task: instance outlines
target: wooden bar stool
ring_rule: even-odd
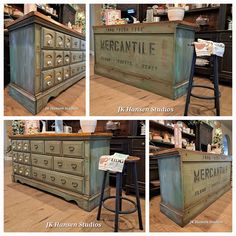
[[[123,171],[122,173],[118,172],[116,172],[116,194],[115,196],[111,196],[104,198],[104,193],[106,180],[108,171],[104,171],[103,181],[102,185],[100,201],[97,216],[97,220],[100,220],[102,206],[106,209],[110,211],[115,213],[115,221],[114,232],[118,232],[119,226],[119,214],[129,214],[133,213],[137,211],[138,213],[139,226],[140,230],[143,230],[142,217],[141,212],[140,199],[138,187],[137,173],[136,164],[140,159],[139,157],[129,156],[125,161],[125,165],[130,165],[132,170],[132,175],[135,188],[136,202],[135,202],[128,198],[124,197],[122,197],[122,181]],[[134,207],[128,210],[122,210],[122,200],[124,200],[130,202]],[[105,201],[109,199],[115,199],[115,209],[113,209],[105,205]]]
[[[196,52],[194,48],[194,53],[192,61],[190,77],[185,106],[184,116],[187,116],[190,102],[190,98],[191,96],[199,99],[212,100],[214,100],[214,107],[216,110],[216,115],[219,116],[220,116],[220,103],[219,99],[221,95],[220,96],[219,85],[218,65],[218,56],[216,55],[212,55],[210,56],[212,60],[213,64],[213,81],[214,87],[207,86],[203,85],[194,85],[193,80],[195,67],[196,59]],[[197,95],[192,93],[192,88],[195,88],[193,87],[197,87],[209,89],[214,91],[214,96],[205,96]]]

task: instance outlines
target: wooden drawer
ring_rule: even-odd
[[[43,154],[44,152],[44,141],[40,141],[32,140],[31,143],[31,152],[34,153],[38,153]]]
[[[54,72],[55,79],[54,80],[55,84],[61,83],[63,80],[63,68],[60,67],[60,68],[55,69]]]
[[[18,151],[22,151],[22,140],[17,140],[16,143],[16,150]]]
[[[69,78],[70,78],[70,67],[68,66],[64,66],[63,69],[63,74],[64,80],[65,80]]]
[[[57,32],[55,33],[56,37],[56,43],[55,47],[59,49],[64,49],[64,34],[62,33]]]
[[[80,39],[73,37],[72,38],[72,49],[76,49],[79,50],[80,48]]]
[[[45,48],[54,48],[55,46],[55,32],[52,30],[45,28],[43,28],[42,31],[42,47]]]
[[[13,173],[16,174],[18,174],[19,165],[17,163],[13,163],[12,165],[13,169]]]
[[[66,65],[70,64],[70,52],[68,51],[64,51],[64,65]]]
[[[61,151],[61,142],[59,141],[45,141],[45,153],[47,154],[60,155]]]
[[[18,174],[23,175],[24,175],[24,171],[25,171],[24,165],[20,164],[18,166]]]
[[[32,167],[32,178],[42,181],[42,180],[46,180],[46,170],[35,167]]]
[[[24,164],[28,165],[32,164],[31,163],[30,153],[24,153],[23,158],[24,162],[23,160]]]
[[[16,140],[12,140],[11,142],[12,148],[12,150],[17,150],[17,141]]]
[[[71,47],[71,36],[67,35],[65,35],[65,49],[70,49]]]
[[[20,152],[18,154],[18,163],[22,163],[23,165],[24,161],[24,153]]]
[[[32,154],[31,157],[32,161],[32,165],[34,166],[41,167],[47,169],[52,169],[53,165],[53,157],[51,156],[44,155]]]
[[[30,150],[30,145],[29,140],[23,140],[22,143],[22,150],[25,152],[29,152]]]
[[[80,50],[81,49],[82,50],[86,50],[86,41],[84,40],[80,40],[81,44]]]
[[[83,52],[79,52],[75,51],[73,52],[72,50],[71,55],[71,63],[81,62],[83,59]]]
[[[55,56],[54,54],[55,58],[55,65],[56,67],[64,65],[63,64],[63,51],[55,51]]]
[[[14,162],[18,162],[18,153],[13,151],[12,154],[12,161]]]
[[[42,65],[43,69],[49,69],[53,67],[54,67],[55,62],[54,55],[54,51],[52,50],[42,50]]]
[[[63,141],[63,155],[73,157],[84,158],[84,142],[82,141]]]
[[[43,84],[43,89],[46,90],[50,88],[54,85],[54,70],[46,70],[48,71],[44,71],[42,72]]]
[[[137,149],[141,149],[141,150],[145,149],[145,139],[132,139],[132,148]]]
[[[83,72],[84,70],[85,72],[85,64],[83,61],[82,63],[78,63],[73,65],[71,65],[71,77],[72,77]]]
[[[79,193],[83,193],[84,191],[84,179],[83,177],[75,176],[67,174],[65,174],[61,175],[60,173],[56,173],[55,184],[63,188],[68,189],[75,192]]]
[[[223,32],[225,33],[220,33],[219,36],[219,42],[232,42],[232,32]]]
[[[71,174],[77,175],[84,176],[84,160],[82,159],[69,158],[59,157],[54,157],[54,170],[60,171],[61,172],[65,172]]]

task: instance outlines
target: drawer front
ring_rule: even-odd
[[[64,51],[64,65],[66,65],[70,64],[70,52],[68,51]]]
[[[219,42],[232,42],[232,32],[227,32],[223,33],[220,33],[220,37],[218,38],[220,38]]]
[[[18,155],[18,163],[22,163],[23,165],[24,161],[24,153],[19,152]]]
[[[59,157],[54,157],[54,170],[60,171],[61,172],[65,172],[71,174],[77,175],[84,176],[84,160],[82,159],[69,158]]]
[[[55,184],[63,188],[68,189],[75,192],[79,193],[83,193],[84,191],[84,178],[82,177],[77,176],[77,177],[70,175],[67,174],[59,175],[58,172],[55,180]]]
[[[65,35],[65,40],[64,38],[65,42],[65,49],[70,49],[71,47],[71,36],[67,35]]]
[[[69,77],[70,79],[70,67],[68,66],[64,66],[63,68],[63,72],[64,80],[68,79]]]
[[[30,150],[30,145],[29,140],[23,140],[22,143],[22,150],[25,152],[29,152]]]
[[[137,149],[141,149],[141,150],[145,149],[145,139],[133,139],[132,142],[132,148]]]
[[[63,155],[73,157],[84,158],[84,142],[80,141],[63,141]]]
[[[79,50],[80,48],[80,39],[73,37],[72,38],[72,49],[76,49]]]
[[[32,178],[42,181],[42,180],[46,180],[46,170],[35,167],[32,167]]]
[[[16,150],[18,151],[22,151],[22,140],[17,140],[16,143]]]
[[[18,167],[18,174],[23,175],[24,175],[24,171],[25,171],[24,165],[19,164]]]
[[[55,58],[55,65],[56,67],[64,65],[63,64],[63,52],[61,51],[55,51],[55,56],[54,54]]]
[[[31,164],[31,160],[30,155],[29,153],[24,153],[24,157],[23,155],[24,159],[23,163],[24,161],[24,164],[29,165]]]
[[[74,53],[72,50],[71,55],[71,63],[81,62],[83,59],[83,52],[78,52],[74,51]]]
[[[43,154],[44,152],[44,141],[31,141],[31,152],[34,153],[39,153]]]
[[[59,49],[64,49],[64,34],[62,33],[57,32],[55,33],[56,37],[56,43],[55,47]]]
[[[32,161],[32,165],[34,166],[41,167],[47,169],[52,169],[53,163],[53,158],[52,156],[40,155],[36,154],[32,154],[31,157]]]
[[[31,177],[31,167],[29,166],[24,166],[24,176],[32,178]]]
[[[58,68],[54,70],[54,71],[55,81],[54,79],[55,83],[56,84],[57,84],[63,81],[63,68]]]
[[[54,51],[50,50],[42,50],[42,63],[43,69],[49,69],[53,67],[54,67]]]
[[[81,62],[83,63],[80,63],[80,71],[81,69],[80,73],[84,72],[86,67],[85,66],[85,62]]]
[[[72,77],[83,72],[84,70],[85,72],[85,64],[83,61],[82,63],[78,63],[73,65],[71,65],[71,77]]]
[[[45,153],[48,154],[60,155],[61,151],[61,142],[59,141],[45,141]]]
[[[12,140],[11,142],[12,148],[12,150],[17,150],[17,141],[16,140]]]
[[[85,61],[86,61],[86,54],[87,53],[83,52],[83,56],[82,60]]]
[[[13,151],[12,154],[12,158],[13,162],[18,162],[18,153]]]
[[[81,48],[80,46],[81,50],[86,50],[86,41],[81,39],[80,41],[81,43]]]
[[[54,70],[47,70],[49,71],[44,71],[42,72],[43,84],[43,89],[46,90],[50,88],[54,85]]]
[[[45,28],[43,28],[42,31],[42,46],[45,48],[54,48],[55,46],[55,32],[52,30]]]
[[[13,166],[13,173],[18,174],[18,169],[19,165],[17,163],[13,163],[12,168]]]

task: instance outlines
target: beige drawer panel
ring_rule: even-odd
[[[55,56],[55,66],[58,67],[59,66],[63,66],[63,62],[64,64],[63,59],[63,51],[55,51],[54,58]]]
[[[12,152],[12,158],[13,162],[18,162],[18,153],[13,151]]]
[[[45,153],[47,154],[60,155],[61,151],[61,141],[45,141]]]
[[[72,38],[72,49],[76,49],[79,50],[80,48],[80,39],[73,37]]]
[[[71,47],[71,36],[67,35],[65,35],[65,49],[70,49]]]
[[[84,158],[84,142],[80,141],[63,141],[63,155],[67,156]]]
[[[63,69],[63,74],[64,80],[65,80],[69,78],[70,78],[70,67],[68,66],[64,66]]]
[[[55,33],[56,37],[56,43],[55,47],[59,49],[64,49],[64,34],[62,33],[57,32]]]
[[[22,150],[25,152],[29,152],[30,150],[30,145],[29,140],[23,140],[22,143]]]
[[[44,71],[42,72],[43,84],[43,89],[46,90],[50,88],[54,85],[54,70],[46,70],[48,71]]]
[[[54,60],[55,62],[54,55],[54,51],[52,50],[42,50],[42,63],[43,69],[49,69],[53,67],[54,67]]]
[[[31,168],[33,167],[29,166],[24,166],[24,176],[32,178],[31,177]]]
[[[59,157],[54,157],[54,170],[60,171],[61,172],[65,172],[71,174],[77,175],[84,176],[84,160],[82,159],[69,158]]]
[[[24,157],[23,161],[24,159],[23,163],[27,165],[30,165],[31,163],[30,153],[24,153]]]
[[[19,166],[19,164],[15,163],[13,163],[12,167],[13,165],[13,173],[18,174]]]
[[[24,165],[19,164],[18,167],[18,174],[23,175],[24,175],[24,171],[25,171]]]
[[[12,150],[17,150],[17,141],[16,140],[12,140],[11,142],[12,148]]]
[[[24,153],[20,152],[18,154],[18,163],[22,163],[23,165],[24,161]]]
[[[18,151],[22,151],[22,140],[17,140],[16,143],[16,150]]]
[[[54,74],[55,78],[54,82],[55,80],[55,84],[61,83],[63,80],[63,68],[59,67],[61,68],[54,69]]]
[[[44,155],[32,154],[31,157],[32,161],[32,165],[34,166],[41,167],[47,169],[52,169],[53,165],[53,157],[51,156]]]
[[[34,153],[39,153],[43,154],[44,152],[44,141],[32,140],[31,143],[31,152]]]
[[[46,175],[45,172],[46,170],[35,167],[32,167],[32,178],[36,179],[41,181],[46,179]],[[44,177],[45,175],[45,179]]]
[[[74,64],[70,66],[71,68],[71,77],[72,77],[83,72],[84,70],[85,72],[85,62],[81,62],[81,63]]]
[[[42,31],[42,47],[47,48],[54,48],[55,46],[55,32],[52,30],[45,28],[43,28]]]
[[[81,39],[80,42],[81,42],[81,46],[80,49],[82,50],[86,50],[86,41]]]
[[[71,190],[78,193],[83,193],[84,191],[84,178],[82,177],[65,174],[62,175],[58,173],[57,174],[55,181],[55,185],[57,185],[63,188]]]
[[[73,52],[72,50],[71,55],[71,63],[81,62],[83,59],[83,52],[79,52],[75,51]]]
[[[70,51],[64,51],[64,65],[66,65],[70,64]]]

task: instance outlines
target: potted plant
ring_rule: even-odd
[[[168,17],[169,21],[182,21],[184,17],[185,9],[185,8],[178,4],[175,4],[174,7],[170,7],[169,5],[168,10]]]

